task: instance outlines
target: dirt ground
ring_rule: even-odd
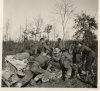
[[[22,88],[43,88],[41,87],[50,88],[94,88],[89,84],[87,84],[81,81],[76,78],[72,78],[74,79],[68,79],[70,80],[62,81],[61,79],[55,80],[57,81],[52,81],[44,83],[39,82],[33,85],[33,86],[29,84]],[[3,83],[3,86],[1,87],[6,87]]]
[[[33,86],[31,86],[32,87],[50,87],[48,88],[52,87],[57,88],[55,87],[60,88],[94,88],[92,86],[81,81],[76,78],[72,78],[74,79],[68,79],[70,80],[63,81],[60,79],[55,81],[51,81],[46,83],[38,83]],[[29,87],[31,87],[29,85],[26,86]]]
[[[60,80],[62,79],[55,80],[57,81],[52,81],[44,83],[39,82],[33,85],[33,86],[29,84],[28,84],[22,88],[43,88],[41,87],[50,88],[95,88],[93,87],[89,84],[83,82],[76,78],[73,78],[65,81]],[[2,86],[2,87],[6,87],[3,83]]]

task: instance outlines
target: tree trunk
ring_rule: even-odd
[[[65,34],[65,30],[64,32],[65,29],[63,25],[63,47],[65,47],[65,41],[64,43]]]
[[[36,34],[35,36],[35,42],[36,40]]]
[[[49,32],[48,34],[48,41],[49,39]]]
[[[40,36],[39,40],[41,37],[41,32],[39,38]]]
[[[55,28],[54,30],[54,42],[55,40]]]
[[[64,42],[64,38],[65,36],[64,37],[65,33],[64,35],[65,29],[63,24],[63,40]]]

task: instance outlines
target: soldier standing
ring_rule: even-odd
[[[81,51],[78,45],[79,44],[76,40],[74,43],[73,53],[72,51],[73,57],[72,59],[73,63],[73,75],[71,76],[76,76],[78,74],[80,66],[81,60]]]
[[[58,38],[57,45],[56,43],[56,48],[59,48],[60,50],[64,49],[63,43],[61,39],[62,38]]]

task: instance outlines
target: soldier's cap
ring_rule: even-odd
[[[58,40],[61,40],[61,38],[58,38]]]
[[[62,51],[60,52],[65,52],[67,50],[64,48],[60,50]]]
[[[77,43],[83,45],[84,42],[80,41]]]
[[[74,42],[74,44],[78,44],[78,41],[74,40],[73,44]]]
[[[40,42],[42,40],[44,40],[44,38],[40,38]]]

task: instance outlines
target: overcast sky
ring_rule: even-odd
[[[25,26],[26,20],[27,18],[27,22],[30,23],[32,21],[33,17],[36,17],[40,15],[44,20],[44,23],[47,24],[51,23],[52,17],[55,15],[53,14],[56,2],[56,1],[60,1],[58,0],[4,0],[4,27],[6,23],[9,19],[10,25],[9,32],[11,36],[11,38],[15,40],[17,38],[20,36],[20,24],[23,28]],[[76,8],[74,12],[79,14],[83,11],[92,16],[95,16],[93,15],[97,14],[98,6],[98,0],[72,0],[72,2]],[[72,16],[72,19],[69,21],[68,25],[67,29],[68,27],[67,34],[67,39],[71,39],[74,32],[75,32],[72,28],[73,24],[74,26],[73,18]],[[62,29],[58,26],[56,26],[58,31],[56,32],[59,33],[59,37],[62,37],[62,31],[61,31]],[[51,34],[51,38],[53,38],[52,33]],[[5,26],[4,29],[5,31]]]

